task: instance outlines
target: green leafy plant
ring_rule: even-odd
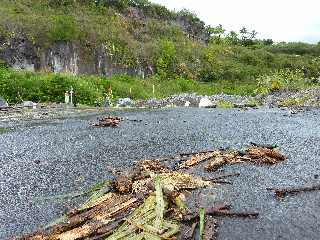
[[[276,71],[271,74],[267,74],[261,75],[258,79],[258,85],[257,92],[260,93],[266,94],[274,91],[283,90],[298,90],[306,88],[310,85],[310,81],[306,78],[301,70],[296,70],[282,69],[277,71]]]
[[[72,17],[64,15],[56,15],[53,20],[53,24],[49,34],[50,39],[54,41],[70,41],[77,38],[76,35],[76,28],[74,19]]]
[[[227,109],[235,107],[233,106],[235,105],[231,102],[224,100],[220,100],[219,102],[218,100],[217,106],[218,108],[222,108]]]

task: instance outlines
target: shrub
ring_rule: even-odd
[[[258,85],[257,92],[260,93],[266,94],[275,91],[284,89],[285,90],[297,90],[305,88],[309,86],[310,86],[310,80],[305,78],[304,73],[300,70],[296,70],[282,69],[269,74],[264,74],[258,77]]]
[[[234,107],[234,104],[231,102],[224,100],[219,100],[217,104],[218,109],[219,108],[222,108],[229,109]]]
[[[174,73],[175,71],[175,67],[177,59],[177,55],[174,43],[172,41],[168,40],[163,40],[161,41],[160,41],[158,50],[156,58],[156,70],[158,75],[160,79],[167,79],[171,77]]]
[[[309,99],[309,97],[307,96],[305,97],[289,97],[282,100],[278,102],[278,105],[281,107],[301,107],[305,105],[305,104]]]
[[[74,39],[77,39],[76,35],[76,31],[75,22],[73,18],[69,16],[65,15],[58,15],[54,17],[52,27],[49,33],[49,38],[53,41],[70,41]]]

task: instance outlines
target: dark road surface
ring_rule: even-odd
[[[172,156],[182,152],[190,152],[223,147],[240,148],[248,146],[250,141],[277,144],[280,150],[289,157],[288,161],[272,167],[247,164],[224,167],[224,173],[241,173],[240,177],[233,178],[233,186],[220,186],[216,188],[203,190],[199,197],[200,204],[209,205],[218,202],[225,201],[232,204],[234,210],[261,212],[258,220],[223,219],[219,229],[219,239],[244,239],[248,240],[259,239],[320,239],[320,192],[304,193],[288,197],[278,202],[271,193],[265,190],[268,187],[280,187],[309,185],[320,183],[316,176],[320,174],[320,110],[315,110],[291,115],[287,110],[271,109],[264,109],[244,111],[239,110],[207,109],[161,109],[163,110],[119,112],[117,115],[130,119],[142,120],[142,122],[124,121],[119,128],[90,128],[87,121],[96,119],[91,116],[60,120],[34,121],[15,123],[0,122],[0,127],[13,128],[9,133],[0,134],[0,239],[5,239],[35,230],[41,225],[49,222],[60,216],[70,207],[78,203],[81,199],[66,203],[57,200],[43,201],[36,200],[37,197],[46,197],[84,190],[90,186],[111,177],[107,170],[108,165],[120,169],[130,167],[135,160]]]

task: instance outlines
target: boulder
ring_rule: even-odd
[[[0,109],[3,108],[7,108],[8,107],[8,103],[2,98],[0,96]]]
[[[132,107],[134,105],[134,101],[132,99],[128,98],[120,98],[117,103],[117,106],[120,107]]]
[[[22,106],[26,108],[33,108],[34,104],[35,106],[34,102],[30,101],[23,101]]]
[[[215,104],[207,97],[203,97],[202,99],[201,97],[199,104],[199,108],[210,108],[215,107]]]
[[[191,103],[190,101],[186,101],[185,103],[185,107],[190,107]]]

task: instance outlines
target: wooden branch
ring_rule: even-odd
[[[255,212],[231,212],[230,209],[231,208],[230,205],[223,204],[210,208],[205,209],[205,215],[207,215],[215,217],[228,217],[233,218],[231,217],[244,218],[257,218],[259,215],[259,213]],[[192,221],[192,222],[196,220],[195,219],[199,217],[198,213],[190,213],[192,214],[187,214],[184,216],[183,217],[183,221],[189,222]]]
[[[265,144],[259,144],[252,142],[250,142],[251,145],[257,147],[266,148],[271,150],[277,148],[277,145]]]
[[[255,212],[249,212],[251,213],[243,212],[233,212],[227,211],[223,210],[225,211],[214,211],[209,214],[209,215],[213,216],[228,217],[246,218],[254,218],[254,219],[258,217],[259,215],[259,213]]]
[[[320,185],[315,185],[313,186],[300,187],[292,188],[282,188],[284,189],[276,188],[267,188],[267,190],[272,191],[275,193],[276,197],[280,198],[284,198],[286,196],[290,194],[297,194],[303,192],[320,191]]]
[[[240,173],[236,173],[232,174],[228,174],[215,177],[207,179],[205,179],[203,180],[210,181],[215,181],[231,177],[236,177],[240,176]]]

